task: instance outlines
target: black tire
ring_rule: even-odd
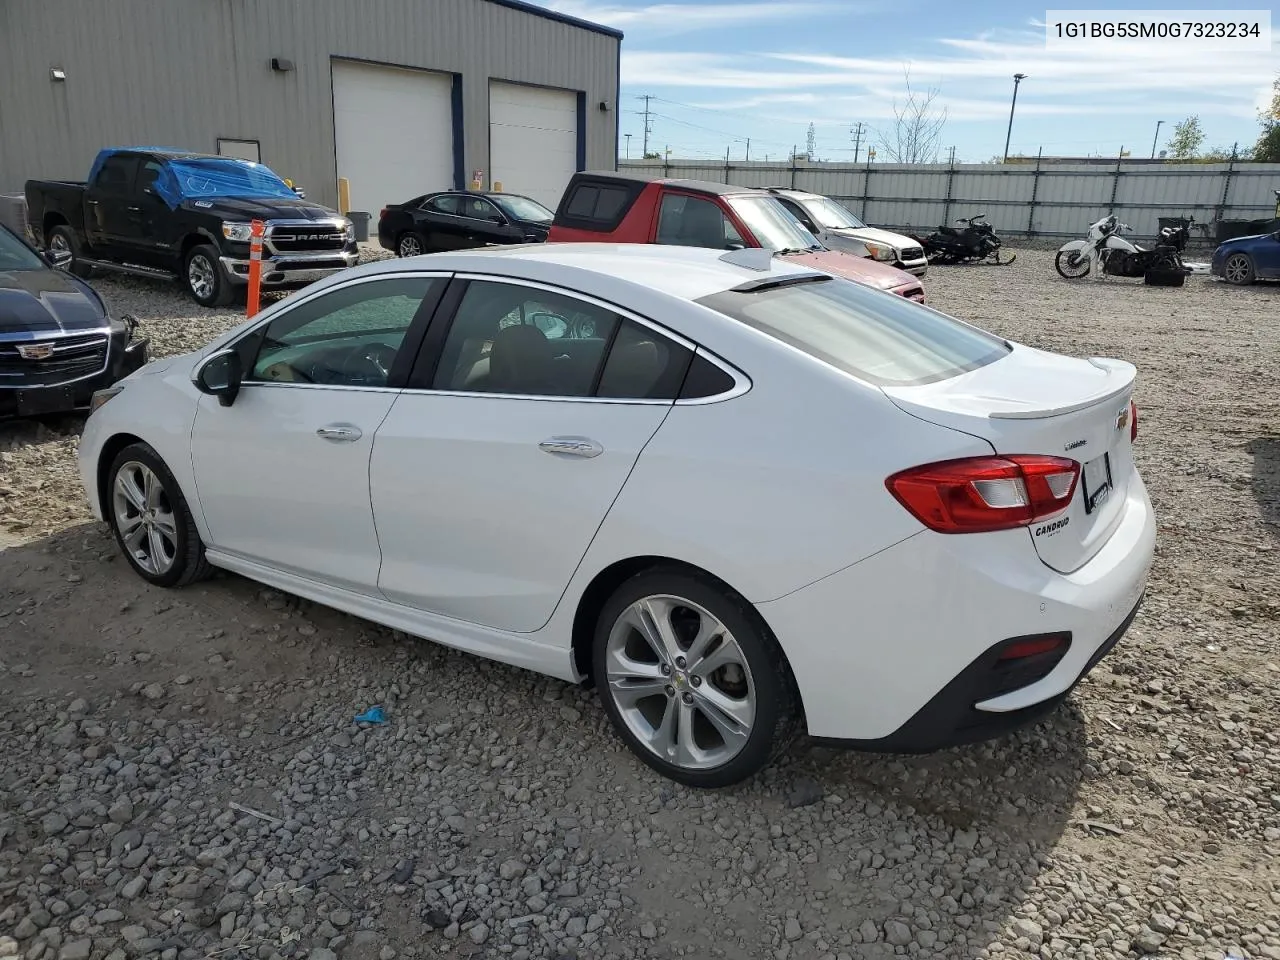
[[[78,238],[70,227],[64,225],[55,227],[50,231],[47,242],[50,249],[64,249],[72,253],[73,259],[67,268],[68,272],[82,279],[89,279],[93,276],[94,268],[82,261],[82,253]]]
[[[1251,257],[1243,253],[1236,253],[1230,255],[1225,262],[1223,268],[1223,275],[1227,282],[1234,285],[1243,286],[1252,285],[1256,278],[1256,271]]]
[[[109,467],[104,495],[103,511],[119,547],[136,574],[152,584],[163,587],[185,586],[209,577],[214,570],[205,557],[205,551],[186,499],[173,475],[158,454],[146,443],[135,443],[121,450]],[[173,558],[171,566],[158,572],[146,569],[125,542],[115,505],[117,480],[122,470],[139,464],[149,469],[159,482],[163,499],[157,498],[157,503],[167,507],[173,518]]]
[[[416,231],[409,230],[403,233],[397,238],[396,247],[396,253],[398,257],[410,257],[427,253],[427,243],[424,237]],[[411,249],[416,244],[416,250]]]
[[[604,605],[598,619],[593,640],[593,680],[617,734],[644,763],[670,779],[692,787],[714,789],[730,786],[748,779],[784,752],[794,740],[799,724],[799,702],[792,673],[775,638],[751,605],[713,580],[675,567],[661,567],[636,575],[621,585]],[[628,726],[611,692],[608,676],[607,644],[616,621],[632,605],[643,598],[658,596],[674,597],[696,604],[720,621],[736,641],[747,662],[756,693],[755,714],[746,742],[730,760],[713,768],[693,769],[669,762],[650,750]]]
[[[234,300],[235,290],[221,265],[218,252],[213,246],[205,244],[194,247],[187,254],[183,262],[182,282],[193,299],[202,306],[213,308],[226,306]],[[193,278],[193,264],[202,265],[196,268],[203,283]]]
[[[1055,258],[1055,268],[1060,275],[1065,279],[1079,279],[1087,276],[1090,271],[1090,263],[1086,260],[1086,268],[1082,273],[1067,272],[1064,268],[1064,263],[1077,263],[1082,259],[1079,255],[1077,251],[1059,251]]]

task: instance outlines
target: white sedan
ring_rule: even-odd
[[[109,523],[135,572],[157,586],[187,585],[217,567],[421,637],[573,682],[594,683],[622,740],[651,767],[690,786],[725,786],[752,775],[797,732],[865,749],[912,753],[990,737],[1037,717],[1059,702],[1120,637],[1136,613],[1153,555],[1156,519],[1133,460],[1135,367],[1117,360],[1072,359],[1007,342],[932,309],[750,250],[729,252],[639,245],[553,244],[425,256],[359,266],[280,302],[196,353],[153,362],[96,398],[79,450],[83,482],[96,515]]]

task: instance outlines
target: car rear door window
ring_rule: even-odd
[[[459,215],[459,197],[450,195],[437,197],[427,202],[427,208],[431,211],[448,215]]]
[[[423,303],[447,281],[439,277],[393,277],[348,285],[307,300],[281,314],[237,344],[245,361],[246,381],[373,387],[386,387],[404,337]]]
[[[94,188],[103,192],[118,195],[127,194],[132,188],[139,162],[138,156],[115,154],[105,159],[94,182]]]
[[[432,383],[432,389],[531,396],[587,397],[592,394],[609,343],[621,319],[615,312],[564,294],[518,284],[494,281],[472,281],[462,298],[445,341]]]
[[[902,386],[936,382],[989,364],[1012,352],[1009,343],[960,321],[896,295],[887,294],[841,278],[821,277],[794,283],[726,291],[698,300],[701,304],[740,321],[855,377],[879,386]]]
[[[584,184],[577,187],[566,209],[567,215],[575,219],[602,222],[613,222],[628,201],[630,193],[626,188],[597,184]]]
[[[630,320],[624,320],[615,335],[595,393],[599,398],[673,400],[678,396],[692,358],[692,351],[646,326]]]
[[[717,204],[710,200],[677,193],[664,193],[661,202],[656,240],[661,244],[727,249],[732,246],[744,246],[744,241],[732,223]]]

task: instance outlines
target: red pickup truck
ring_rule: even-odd
[[[559,204],[547,242],[591,242],[646,243],[708,247],[718,249],[765,248],[817,270],[834,274],[923,303],[925,298],[921,281],[905,271],[862,257],[825,248],[769,192],[711,182],[676,179],[650,179],[621,172],[580,172],[572,178]]]

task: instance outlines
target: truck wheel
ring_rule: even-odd
[[[73,231],[68,226],[57,226],[50,232],[48,240],[49,249],[57,251],[67,251],[73,255],[73,259],[67,268],[72,274],[82,279],[89,279],[93,273],[93,268],[81,260],[79,244]]]
[[[192,249],[185,258],[183,279],[188,291],[196,302],[205,307],[221,307],[230,303],[233,296],[232,286],[222,269],[217,251],[211,245],[200,245]]]

